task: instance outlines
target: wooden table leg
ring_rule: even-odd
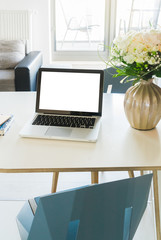
[[[98,183],[98,171],[94,171],[96,172],[91,172],[91,182],[92,184],[97,183]]]
[[[158,184],[158,175],[157,170],[154,170],[153,173],[153,180],[154,192],[154,196],[155,210],[155,214],[156,230],[157,240],[161,240],[160,224],[160,218],[159,203],[159,199]]]
[[[134,171],[128,171],[128,172],[130,178],[134,178]]]
[[[141,177],[142,176],[144,175],[144,171],[142,169],[140,172]]]
[[[52,193],[56,192],[58,180],[59,174],[59,172],[53,172],[53,176],[52,183],[51,193]]]

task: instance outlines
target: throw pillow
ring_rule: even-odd
[[[14,68],[25,56],[25,42],[22,40],[0,40],[0,69],[5,69]]]

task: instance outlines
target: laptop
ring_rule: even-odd
[[[54,139],[63,140],[85,141],[92,142],[96,142],[98,137],[102,113],[103,87],[104,70],[74,69],[66,69],[40,68],[38,74],[37,83],[36,112],[32,118],[23,128],[19,133],[21,137]]]

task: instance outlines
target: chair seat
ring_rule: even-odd
[[[1,75],[0,82],[0,91],[15,91],[15,83],[14,78],[15,80],[15,75],[14,70],[4,69],[5,70],[0,70],[0,77]]]

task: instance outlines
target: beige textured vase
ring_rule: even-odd
[[[126,116],[129,122],[132,127],[141,130],[149,130],[154,128],[157,124],[161,118],[161,88],[155,84],[153,83],[153,79],[149,79],[148,81],[142,80],[141,80],[133,86],[128,89],[125,95],[124,104],[124,108]]]

